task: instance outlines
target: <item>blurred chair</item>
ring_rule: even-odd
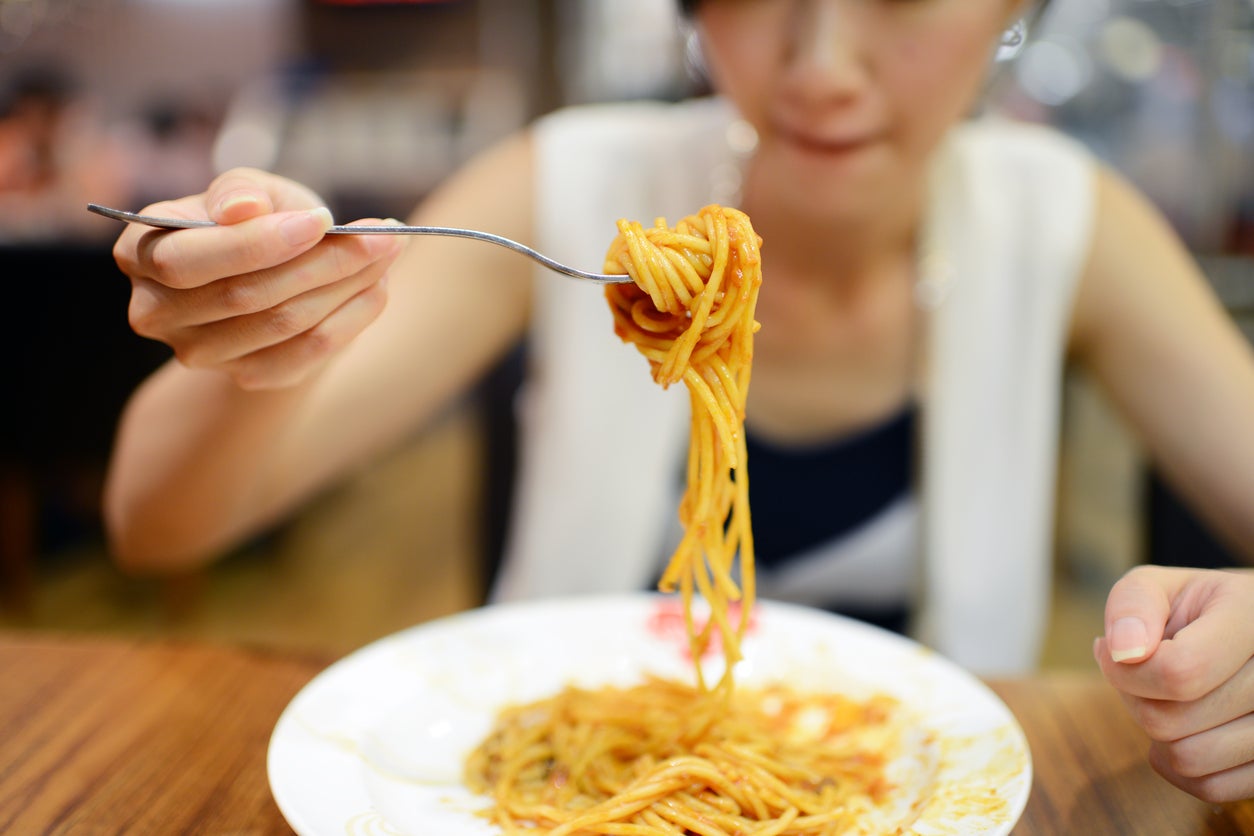
[[[1157,565],[1209,568],[1231,568],[1246,564],[1216,538],[1180,499],[1155,470],[1151,469],[1146,476],[1144,497],[1146,562]]]
[[[504,552],[513,500],[518,448],[517,439],[516,401],[524,376],[526,364],[526,347],[520,345],[489,370],[480,382],[472,398],[479,415],[484,464],[479,499],[480,524],[481,528],[479,577],[481,581],[480,593],[483,600],[487,600],[499,570]]]
[[[5,357],[6,408],[0,411],[0,524],[0,606],[21,615],[31,612],[36,563],[41,555],[69,539],[99,537],[99,486],[121,408],[136,385],[170,355],[165,346],[137,337],[127,325],[128,284],[113,261],[108,243],[0,243],[0,263],[5,264],[7,324],[0,332],[0,356]]]

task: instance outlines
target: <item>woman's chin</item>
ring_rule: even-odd
[[[910,176],[885,142],[874,142],[828,148],[781,142],[760,149],[756,161],[758,169],[756,179],[760,188],[769,191],[784,189],[769,202],[789,204],[795,211],[836,222],[848,222],[873,217],[902,195],[902,191],[918,185],[918,178]]]

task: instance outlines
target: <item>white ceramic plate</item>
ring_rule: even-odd
[[[679,600],[672,596],[644,594],[556,600],[482,608],[408,629],[357,650],[318,675],[294,698],[275,726],[268,753],[269,784],[281,812],[300,836],[387,834],[489,836],[499,831],[473,812],[484,804],[461,785],[463,756],[484,737],[498,708],[551,695],[565,685],[633,684],[646,672],[692,681]],[[1024,734],[1007,708],[986,686],[947,660],[895,634],[803,607],[761,601],[743,646],[745,659],[736,670],[738,683],[786,682],[798,689],[835,690],[856,696],[887,692],[901,701],[908,726],[902,756],[891,765],[899,790],[881,822],[866,824],[868,834],[904,825],[903,834],[1008,834],[1024,808],[1031,784],[1031,762]]]

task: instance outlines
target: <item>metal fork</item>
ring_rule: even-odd
[[[559,273],[576,278],[602,283],[623,283],[632,281],[631,276],[588,272],[566,265],[514,240],[482,231],[452,227],[388,225],[364,225],[358,226],[336,225],[327,229],[327,234],[349,234],[358,235],[383,234],[428,235],[468,238],[495,244],[522,254]],[[89,202],[87,209],[94,213],[127,223],[135,223],[163,229],[188,229],[218,226],[214,221],[150,216],[107,207]]]

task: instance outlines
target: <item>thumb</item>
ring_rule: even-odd
[[[1136,663],[1146,660],[1154,654],[1162,640],[1171,611],[1171,605],[1174,595],[1172,588],[1175,580],[1168,569],[1144,566],[1131,570],[1112,587],[1105,608],[1105,632],[1106,646],[1112,660],[1118,663]]]
[[[219,224],[232,225],[275,211],[277,202],[271,192],[271,178],[262,172],[241,168],[231,170],[220,175],[211,183],[206,193],[205,202],[210,218]]]
[[[273,212],[315,209],[327,205],[316,193],[303,184],[263,170],[247,168],[236,168],[219,175],[211,184],[205,195],[205,201],[210,217],[221,224],[234,224]]]

